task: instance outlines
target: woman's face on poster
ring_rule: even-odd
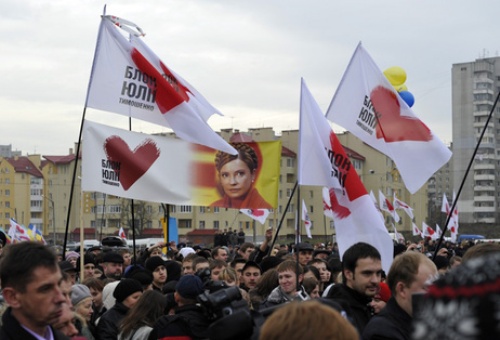
[[[220,170],[220,182],[224,192],[228,197],[233,198],[238,198],[246,194],[250,189],[254,180],[254,171],[250,170],[246,163],[239,159],[235,159],[222,166]]]

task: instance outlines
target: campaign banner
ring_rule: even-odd
[[[238,153],[234,155],[174,138],[151,135],[119,129],[89,121],[84,124],[82,155],[82,191],[96,191],[120,197],[181,205],[194,205],[244,209],[269,209],[277,206],[281,145],[280,141],[245,143],[231,143]]]

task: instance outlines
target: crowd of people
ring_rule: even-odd
[[[82,254],[74,251],[58,254],[52,249],[39,243],[23,242],[6,246],[0,257],[0,276],[3,300],[0,339],[86,339],[90,340],[183,339],[304,339],[310,336],[327,339],[499,339],[500,298],[500,245],[493,243],[455,245],[447,242],[438,249],[432,240],[394,244],[394,260],[388,272],[383,272],[380,252],[368,243],[355,243],[340,256],[336,244],[308,244],[278,245],[270,249],[272,231],[268,230],[261,245],[243,242],[224,244],[220,234],[212,248],[160,242],[135,254],[130,249],[94,247]]]

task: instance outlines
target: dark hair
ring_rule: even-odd
[[[317,280],[319,281],[321,280],[321,276],[319,270],[315,267],[312,265],[306,265],[304,268],[304,274],[309,273],[307,272],[312,272]]]
[[[33,273],[37,268],[42,267],[55,271],[61,270],[57,264],[57,259],[53,251],[41,243],[28,241],[9,245],[5,248],[0,265],[0,278],[2,287],[12,287],[21,292],[25,292],[26,286],[33,280]]]
[[[234,258],[232,262],[231,260],[230,266],[233,268],[237,267],[236,266],[236,264],[240,263],[244,264],[248,261],[243,258],[235,258],[235,260]]]
[[[154,290],[149,290],[143,293],[137,302],[129,311],[121,323],[122,337],[126,339],[131,332],[145,326],[153,327],[156,321],[163,313],[167,304],[167,300],[165,296],[159,292]]]
[[[347,249],[344,253],[342,257],[342,270],[348,270],[354,272],[357,265],[357,261],[360,259],[369,258],[381,260],[381,256],[378,250],[370,244],[362,242],[360,242],[353,245]]]
[[[97,278],[91,277],[92,278],[87,278],[81,283],[88,287],[96,290],[102,292],[105,284],[104,284],[103,280],[101,280]]]

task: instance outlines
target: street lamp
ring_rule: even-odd
[[[51,202],[52,212],[52,218],[53,236],[53,244],[55,247],[56,243],[56,236],[55,219],[55,212],[54,201],[50,198],[48,196],[42,195],[42,197],[50,201]]]

